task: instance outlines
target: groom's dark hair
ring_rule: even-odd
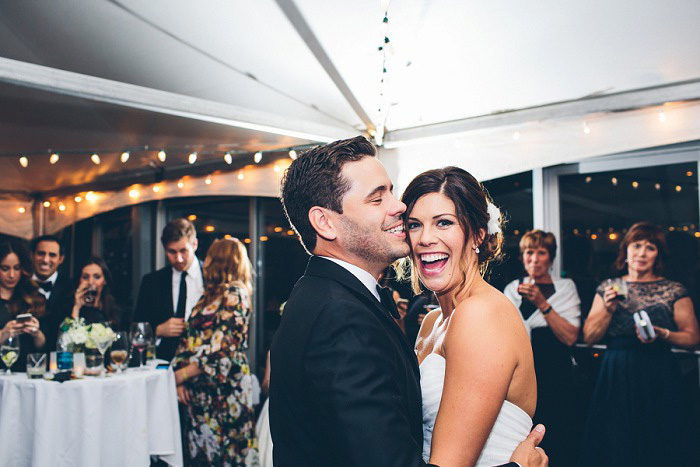
[[[286,171],[281,183],[281,194],[280,198],[288,220],[298,235],[302,244],[310,255],[316,247],[317,235],[308,218],[309,210],[316,205],[342,214],[342,199],[350,187],[350,181],[340,175],[345,163],[357,161],[365,157],[373,157],[377,154],[374,145],[361,135],[351,139],[341,140],[313,148],[303,153],[294,160]]]

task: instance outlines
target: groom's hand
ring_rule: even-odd
[[[538,447],[537,447],[544,437],[545,431],[545,427],[539,423],[531,432],[526,439],[517,446],[510,459],[511,462],[517,462],[521,467],[548,466],[548,458],[543,449]]]

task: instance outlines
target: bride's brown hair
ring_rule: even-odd
[[[404,221],[405,231],[410,235],[406,221],[417,201],[423,196],[430,193],[441,193],[453,202],[457,219],[465,234],[465,241],[462,251],[460,267],[462,279],[458,287],[463,288],[466,284],[467,278],[466,273],[469,268],[466,252],[470,238],[478,248],[477,260],[480,273],[484,275],[490,261],[500,258],[503,239],[502,233],[498,232],[489,234],[488,226],[490,218],[487,205],[491,202],[486,189],[468,172],[458,167],[450,166],[443,168],[430,170],[422,173],[413,179],[403,193],[401,200],[407,206],[404,215]],[[410,267],[412,288],[415,293],[420,293],[420,288],[416,267],[409,256],[398,269],[398,274],[402,277],[406,275],[406,269]],[[496,224],[500,227],[501,219],[497,219]],[[481,230],[485,234],[480,238]]]

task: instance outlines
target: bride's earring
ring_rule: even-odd
[[[480,252],[480,250],[478,246],[477,245],[474,249],[474,252],[477,254],[481,253]]]

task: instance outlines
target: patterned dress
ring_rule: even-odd
[[[223,295],[205,306],[201,302],[194,308],[188,322],[188,332],[181,340],[172,363],[176,370],[194,362],[203,372],[185,383],[190,393],[190,404],[186,406],[187,415],[184,428],[187,447],[184,454],[189,456],[189,466],[257,466],[257,450],[254,427],[254,416],[251,398],[251,379],[249,366],[244,351],[247,347],[248,329],[250,314],[248,293],[242,288],[230,286]]]
[[[602,359],[596,386],[591,402],[579,462],[580,467],[700,466],[694,421],[689,418],[693,406],[684,390],[678,361],[671,353],[669,344],[660,338],[649,344],[641,343],[636,335],[633,313],[644,309],[654,325],[677,332],[673,315],[675,302],[689,295],[687,291],[679,282],[662,279],[651,282],[628,282],[628,298],[617,305],[606,332],[607,349]],[[601,284],[596,291],[598,295],[603,296],[605,284]]]

